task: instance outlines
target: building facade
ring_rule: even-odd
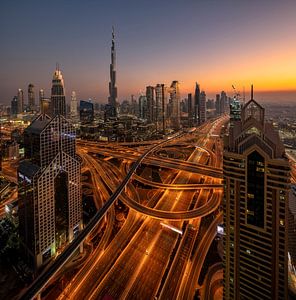
[[[147,122],[149,123],[153,123],[156,121],[155,116],[156,111],[155,98],[155,88],[152,86],[147,86],[146,89],[147,107]]]
[[[173,81],[171,84],[169,92],[170,94],[170,100],[171,108],[169,118],[170,116],[170,122],[171,128],[173,128],[175,130],[179,130],[180,128],[180,93],[179,82],[177,81]]]
[[[24,96],[23,91],[22,89],[18,89],[17,97],[18,103],[18,113],[22,113],[24,110]]]
[[[63,77],[58,65],[57,65],[56,69],[54,73],[52,81],[51,98],[50,106],[51,110],[51,116],[54,117],[57,115],[61,115],[66,116],[66,104],[65,93],[64,82]]]
[[[155,105],[156,107],[155,112],[156,126],[156,130],[165,133],[166,127],[167,107],[167,88],[165,84],[157,84],[155,88]]]
[[[77,102],[76,92],[74,91],[72,91],[71,95],[70,112],[71,119],[76,119],[78,117]]]
[[[17,117],[17,115],[19,111],[19,105],[18,107],[19,103],[18,98],[17,96],[14,96],[11,102],[11,117],[15,117],[13,118]]]
[[[204,91],[203,90],[200,94],[199,100],[198,111],[198,117],[199,125],[203,124],[206,120],[206,95]]]
[[[117,96],[116,77],[116,56],[115,43],[115,39],[114,28],[112,28],[112,36],[111,55],[110,73],[109,92],[109,96],[108,101],[109,107],[108,111],[109,117],[117,117]]]
[[[94,106],[92,102],[88,101],[81,100],[80,103],[80,119],[81,123],[92,123],[94,120]]]
[[[264,109],[252,98],[243,108],[240,114],[240,105],[236,102],[231,106],[229,136],[225,137],[223,164],[224,181],[225,187],[223,204],[224,216],[224,255],[223,259],[224,273],[224,299],[288,299],[288,284],[287,253],[288,249],[287,232],[287,218],[289,182],[289,163],[285,156],[284,148],[277,133],[273,128],[271,124],[264,121]]]
[[[34,85],[30,83],[28,86],[28,107],[29,111],[34,111],[35,109],[35,100]]]
[[[194,98],[194,120],[195,124],[198,124],[199,122],[199,110],[200,94],[200,87],[198,83],[196,82]]]
[[[75,143],[75,131],[71,124],[61,115],[57,115],[52,119],[46,115],[40,115],[33,121],[29,127],[25,129],[24,138],[25,157],[19,164],[18,173],[19,229],[21,241],[30,264],[35,271],[56,255],[57,251],[72,240],[82,228],[82,202],[81,197],[80,160],[76,154]]]

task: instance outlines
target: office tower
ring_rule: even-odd
[[[115,41],[114,28],[112,28],[112,38],[111,55],[110,74],[109,90],[109,94],[108,103],[110,106],[109,112],[111,113],[110,117],[117,117],[117,96],[116,77],[116,58]]]
[[[81,123],[92,123],[94,119],[94,106],[92,102],[91,101],[87,101],[81,100],[80,103],[80,119]]]
[[[41,114],[24,130],[24,159],[20,162],[18,170],[18,194],[19,216],[19,231],[21,240],[30,265],[36,270],[47,262],[55,255],[57,250],[72,240],[82,228],[82,207],[80,173],[80,160],[76,154],[75,143],[75,130],[71,124],[61,115],[57,115],[52,118],[46,115]]]
[[[190,92],[188,95],[188,101],[187,99],[188,103],[188,126],[191,127],[193,126],[193,120],[194,122],[193,117],[194,119],[192,100],[192,95]]]
[[[199,124],[199,111],[200,95],[200,87],[198,83],[196,82],[195,92],[194,97],[194,120],[195,124]]]
[[[11,102],[11,116],[15,118],[15,116],[16,118],[19,110],[18,104],[19,105],[18,97],[16,96],[14,96]]]
[[[139,104],[136,99],[134,95],[131,95],[131,102],[130,109],[131,107],[130,113],[135,116],[139,116]]]
[[[227,108],[227,99],[228,101],[226,93],[223,91],[221,92],[220,101],[220,114],[224,114],[226,112]]]
[[[264,121],[264,108],[253,99],[253,92],[251,99],[242,109],[239,115],[240,106],[235,103],[230,107],[231,113],[229,136],[225,138],[223,164],[224,181],[225,185],[223,208],[224,212],[224,254],[223,258],[224,274],[224,299],[287,299],[288,295],[287,232],[288,228],[287,224],[288,218],[287,214],[289,183],[289,163],[285,156],[284,147],[272,125]]]
[[[167,87],[163,84],[157,84],[155,88],[155,105],[156,107],[155,112],[156,126],[156,130],[165,133],[166,125],[167,105]]]
[[[34,85],[30,83],[28,86],[28,105],[29,111],[34,111],[35,107],[35,100]]]
[[[198,113],[198,121],[199,125],[203,124],[206,120],[206,95],[204,91],[203,90],[200,94],[199,98]]]
[[[147,119],[148,123],[152,123],[156,121],[155,116],[155,108],[156,110],[155,101],[155,88],[152,86],[147,86],[146,89],[147,107]]]
[[[220,107],[220,94],[216,94],[215,108],[216,110],[216,116],[219,116],[221,114]]]
[[[139,98],[139,117],[142,119],[147,119],[147,100],[146,96],[142,95]]]
[[[177,81],[173,81],[171,84],[169,93],[170,93],[171,112],[170,116],[171,126],[173,129],[178,130],[180,127],[180,97],[179,82]]]
[[[77,103],[76,92],[74,91],[72,91],[71,98],[71,102],[70,115],[72,119],[76,119],[78,115],[77,107]]]
[[[39,104],[40,110],[39,110],[42,114],[42,101],[45,97],[45,94],[43,89],[40,89],[39,92]]]
[[[51,114],[51,100],[48,98],[43,98],[41,101],[40,113],[42,114],[46,114],[50,116]]]
[[[22,89],[18,89],[17,100],[18,98],[18,113],[22,113],[24,110],[24,96],[23,91]]]
[[[51,116],[53,117],[57,115],[61,115],[66,116],[66,104],[65,95],[64,82],[61,71],[59,70],[59,66],[57,63],[56,69],[54,73],[52,81],[51,98],[51,102],[50,107],[51,105]]]

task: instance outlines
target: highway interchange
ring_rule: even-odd
[[[160,299],[193,299],[196,289],[200,288],[198,281],[203,264],[211,244],[215,237],[217,225],[222,222],[222,215],[219,209],[222,193],[221,168],[221,149],[217,136],[227,118],[223,118],[203,126],[197,131],[183,135],[179,138],[173,139],[162,147],[172,147],[176,151],[180,148],[195,144],[186,160],[179,160],[159,157],[156,150],[142,161],[144,172],[135,174],[119,198],[129,209],[128,215],[122,227],[113,239],[109,241],[114,219],[112,212],[108,213],[107,226],[98,247],[92,253],[60,295],[58,299],[102,299],[107,296],[116,299],[152,299],[156,297]],[[78,152],[83,159],[83,165],[90,170],[102,199],[107,200],[109,194],[114,192],[135,160],[153,143],[121,144],[101,144],[78,141]],[[157,182],[146,176],[141,176],[151,167],[155,169],[160,168],[161,182]],[[198,235],[202,218],[211,216],[211,223],[203,232],[203,236]],[[143,200],[143,188],[153,191],[148,198]],[[160,224],[168,224],[175,228],[183,231],[182,235]],[[111,162],[114,157],[120,163],[116,165]],[[217,290],[221,289],[221,285],[217,285]]]

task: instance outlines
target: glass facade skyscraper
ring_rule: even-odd
[[[51,104],[50,102],[51,110],[51,116],[53,117],[57,115],[61,115],[66,116],[66,104],[65,95],[64,82],[62,74],[57,64],[56,69],[54,73],[52,81],[51,98]]]
[[[25,158],[20,163],[18,170],[19,216],[19,224],[20,236],[29,261],[34,269],[36,270],[54,256],[59,248],[71,241],[82,228],[82,208],[81,197],[80,160],[76,154],[75,143],[75,129],[62,115],[58,115],[51,119],[46,115],[40,115],[33,121],[29,127],[25,129],[24,138]]]
[[[223,259],[224,273],[224,299],[287,299],[288,291],[288,240],[287,236],[288,224],[288,217],[287,213],[289,188],[289,163],[286,157],[283,145],[278,134],[273,128],[272,124],[265,122],[264,117],[264,109],[253,98],[243,107],[240,115],[240,105],[236,101],[232,103],[229,136],[225,138],[225,148],[223,160],[223,169],[225,186],[223,207],[224,211],[224,255]]]

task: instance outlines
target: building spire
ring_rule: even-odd
[[[56,62],[56,71],[59,71],[60,69],[60,67],[58,62]]]
[[[112,39],[114,42],[115,36],[114,25],[113,27],[112,25]]]
[[[251,86],[251,100],[255,100],[253,98],[253,83]]]

